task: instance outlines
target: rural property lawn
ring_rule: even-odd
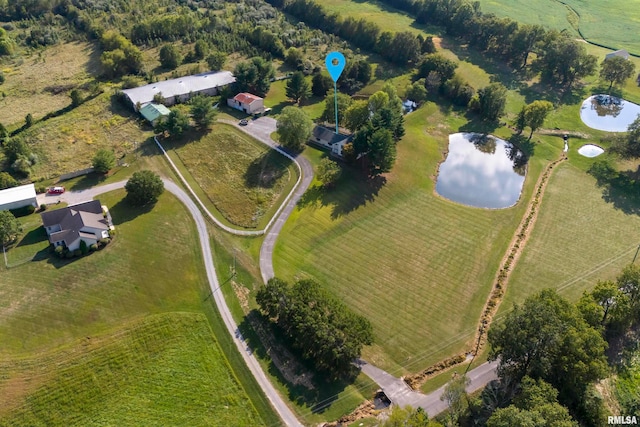
[[[0,416],[0,426],[65,426],[74,425],[91,426],[188,425],[193,426],[248,425],[255,426],[264,425],[244,390],[235,377],[210,328],[206,316],[196,313],[166,313],[134,320],[106,334],[86,336],[63,348],[23,358],[0,360],[0,395],[4,396]]]
[[[190,133],[182,139],[174,142],[170,139],[161,143],[175,155],[185,169],[181,172],[191,176],[215,208],[229,223],[246,228],[255,228],[265,225],[282,202],[297,180],[297,170],[290,160],[231,126],[217,123],[207,134]]]
[[[623,267],[632,261],[640,240],[640,215],[627,213],[603,199],[602,189],[597,187],[595,179],[582,170],[569,163],[561,166],[554,172],[548,185],[537,223],[522,256],[513,273],[501,311],[509,310],[514,302],[520,303],[528,296],[542,289],[551,287],[572,300],[577,300],[584,290],[592,289],[598,280],[614,279]],[[579,156],[574,151],[570,155]]]
[[[527,179],[526,197],[513,208],[502,210],[483,210],[458,205],[434,195],[434,180],[437,166],[448,143],[449,127],[436,104],[430,103],[406,117],[407,135],[398,143],[398,161],[386,184],[379,189],[366,186],[360,178],[350,175],[343,178],[333,190],[325,191],[313,186],[285,226],[275,250],[275,274],[287,279],[310,277],[317,279],[373,324],[376,344],[364,353],[368,360],[397,374],[417,371],[461,349],[472,336],[499,262],[520,218],[541,164],[536,163]]]

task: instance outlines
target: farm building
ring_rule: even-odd
[[[352,139],[352,135],[337,133],[333,130],[323,126],[314,126],[311,138],[310,138],[309,142],[323,147],[329,149],[332,155],[338,157],[342,157],[342,147]]]
[[[4,210],[17,209],[30,205],[36,207],[37,205],[36,193],[34,184],[28,184],[26,185],[10,188],[0,191],[0,211]]]
[[[122,92],[135,111],[154,101],[154,97],[159,94],[163,97],[165,105],[172,105],[179,102],[185,102],[194,96],[202,94],[212,96],[216,95],[220,89],[235,82],[235,78],[231,72],[227,71],[221,71],[217,72],[210,72],[157,82],[143,86],[124,90]]]
[[[622,49],[610,53],[605,56],[605,59],[610,59],[617,56],[625,59],[629,59],[629,54],[627,50]]]
[[[140,113],[147,121],[153,125],[157,122],[157,120],[164,116],[168,116],[170,114],[170,110],[162,104],[149,103],[140,109]]]
[[[242,111],[248,114],[259,114],[265,111],[263,98],[257,96],[249,93],[239,93],[233,98],[227,99],[227,105],[232,108]]]
[[[100,239],[109,237],[109,230],[111,227],[108,217],[103,214],[103,208],[99,200],[93,200],[61,209],[45,212],[41,214],[43,225],[49,237],[49,242],[55,246],[65,246],[71,251],[79,249],[81,240],[89,246],[97,243]]]

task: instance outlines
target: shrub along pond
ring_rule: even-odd
[[[474,207],[498,209],[512,206],[516,204],[520,196],[525,177],[526,170],[523,153],[510,143],[492,136],[474,133],[457,133],[449,136],[449,151],[445,160],[440,166],[436,184],[436,192],[443,197],[458,203]]]
[[[582,103],[580,115],[583,122],[588,126],[594,129],[612,132],[626,132],[630,124],[637,118],[640,113],[640,106],[620,98],[601,94],[589,97]]]

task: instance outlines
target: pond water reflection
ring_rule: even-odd
[[[637,118],[640,113],[640,106],[620,98],[607,95],[595,95],[588,98],[582,103],[580,115],[583,122],[588,126],[595,129],[612,132],[626,132],[629,125]]]
[[[469,206],[485,208],[505,208],[515,205],[520,196],[526,173],[526,157],[510,143],[492,136],[472,133],[457,133],[449,136],[449,151],[446,159],[440,166],[436,184],[436,192],[447,199]]]

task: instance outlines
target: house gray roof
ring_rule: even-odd
[[[36,193],[34,184],[28,184],[1,190],[0,191],[0,206],[3,205],[25,200],[32,199],[36,199]]]
[[[617,56],[621,57],[625,59],[629,59],[629,54],[627,50],[622,49],[620,50],[619,50],[606,54],[605,59],[609,59]]]
[[[230,71],[220,71],[218,72],[210,72],[157,82],[143,86],[124,90],[122,92],[129,98],[133,105],[141,104],[145,104],[153,101],[154,95],[161,92],[164,98],[170,98],[176,96],[200,92],[209,89],[221,87],[234,83],[236,79]]]
[[[41,215],[44,227],[59,225],[62,231],[50,233],[49,239],[51,243],[63,241],[67,246],[78,238],[82,233],[80,230],[84,227],[89,227],[104,230],[108,230],[109,226],[106,219],[103,217],[101,204],[99,200],[94,200],[56,210],[44,212]]]
[[[336,134],[334,130],[321,126],[316,126],[313,130],[313,137],[318,139],[329,145],[333,145],[333,144],[347,140],[352,136],[348,135],[340,134],[341,133]]]

